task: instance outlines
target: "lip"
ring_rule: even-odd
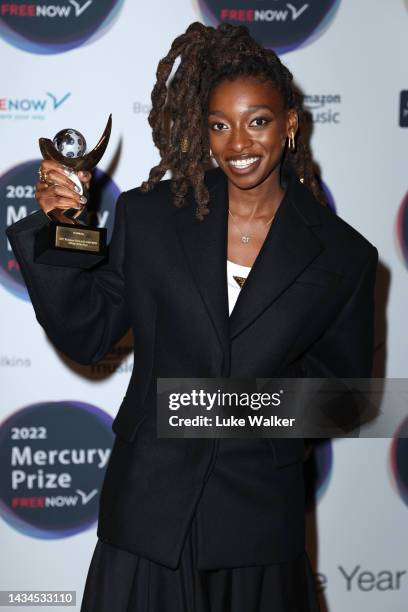
[[[262,160],[262,157],[258,157],[256,161],[251,164],[247,166],[242,168],[230,164],[228,160],[227,162],[228,167],[232,173],[241,175],[250,173],[258,167]]]

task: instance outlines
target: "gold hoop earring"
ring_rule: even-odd
[[[295,139],[295,135],[294,131],[291,131],[288,137],[288,147],[291,152],[295,152],[296,148]]]
[[[187,153],[188,151],[189,145],[189,141],[187,137],[183,137],[180,144],[180,149],[182,153]]]

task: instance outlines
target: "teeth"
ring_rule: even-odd
[[[250,157],[252,158],[248,158],[239,160],[231,160],[230,159],[229,164],[239,168],[245,168],[257,161],[257,160],[261,158],[257,157]]]

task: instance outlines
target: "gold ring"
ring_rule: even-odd
[[[49,184],[47,180],[47,174],[45,171],[44,173],[41,167],[40,167],[38,171],[39,179],[40,182],[44,183]]]

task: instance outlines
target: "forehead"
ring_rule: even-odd
[[[210,93],[208,106],[209,111],[216,110],[221,110],[225,112],[233,110],[240,110],[244,111],[247,108],[260,105],[268,105],[274,110],[278,111],[283,109],[284,105],[284,100],[276,85],[272,81],[250,76],[237,77],[233,80],[225,79],[215,86]]]

